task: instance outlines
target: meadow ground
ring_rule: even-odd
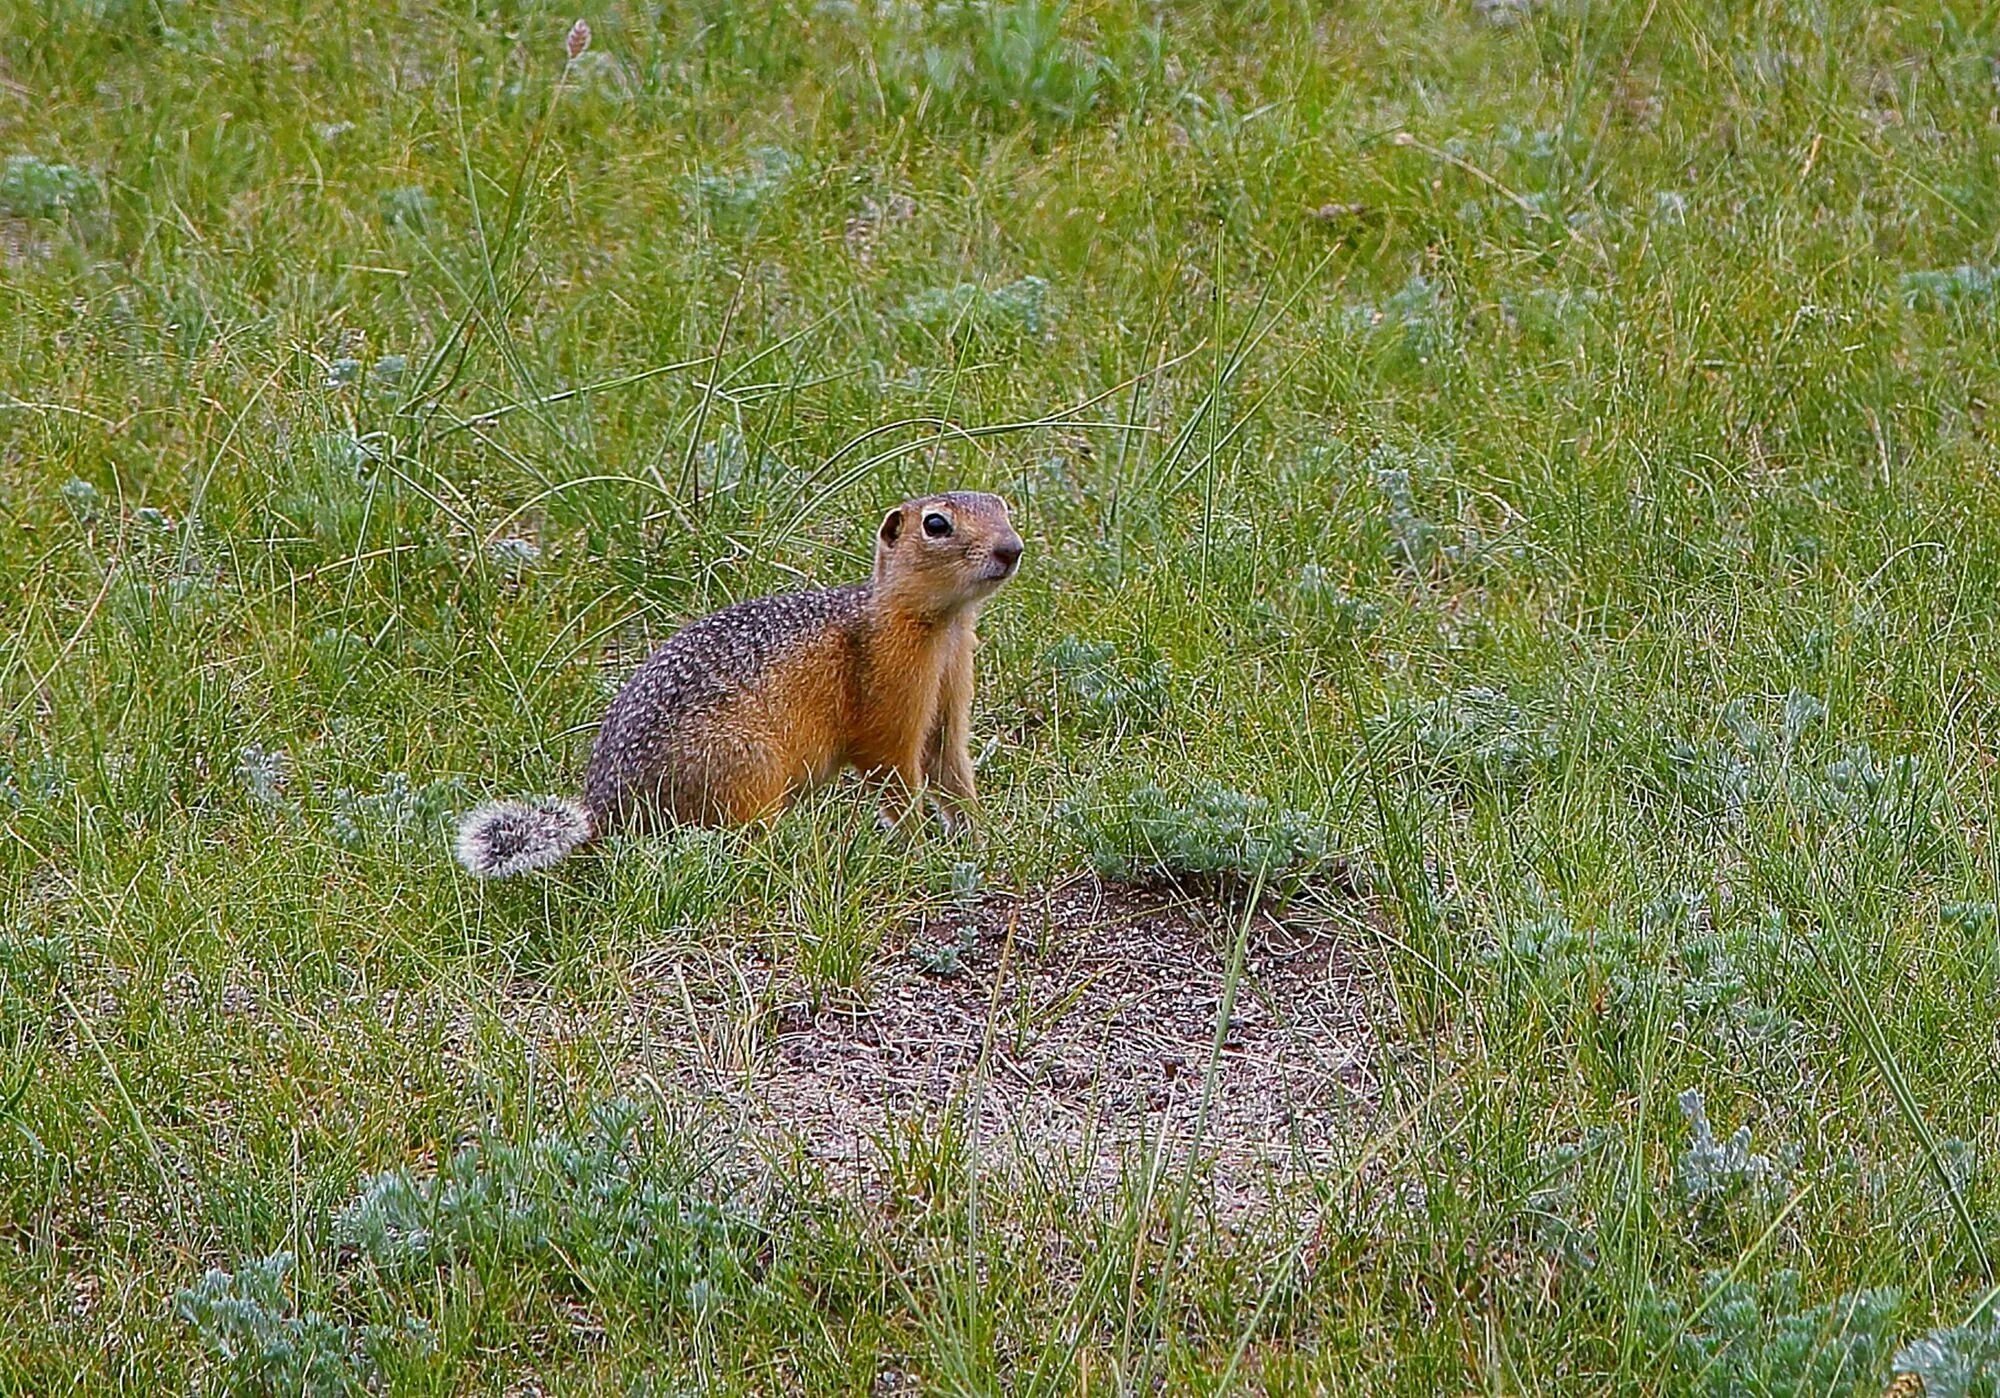
[[[2000,1384],[2000,969],[1995,804],[2000,32],[1978,6],[1495,0],[1350,5],[676,0],[564,10],[533,4],[3,0],[0,43],[0,1384],[12,1391],[960,1393],[1614,1391],[1869,1394],[1909,1370],[1938,1394]],[[617,843],[550,876],[479,887],[450,862],[449,818],[485,796],[572,790],[600,706],[651,641],[730,598],[860,575],[883,507],[943,485],[1004,491],[1030,547],[1022,576],[990,607],[976,724],[990,840],[878,837],[851,784],[820,793],[766,832]]]

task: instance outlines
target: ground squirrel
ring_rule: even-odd
[[[598,732],[579,801],[553,797],[491,803],[463,818],[455,845],[459,861],[477,877],[504,877],[551,865],[600,834],[659,822],[712,824],[757,821],[849,765],[884,781],[883,820],[899,821],[927,791],[937,796],[948,827],[974,815],[974,775],[968,749],[975,625],[980,605],[1014,575],[1024,548],[1001,498],[988,494],[953,492],[906,501],[888,514],[877,531],[873,575],[868,583],[749,599],[689,623],[653,652],[614,698]]]

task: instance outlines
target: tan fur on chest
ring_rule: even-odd
[[[941,724],[946,672],[967,660],[976,641],[970,621],[962,618],[936,625],[877,619],[850,634],[832,634],[790,656],[707,726],[695,760],[711,768],[708,786],[722,815],[741,822],[772,815],[793,795],[823,783],[849,764],[870,777],[890,776],[912,792],[924,782],[924,747]]]
[[[961,618],[933,625],[902,621],[876,625],[865,657],[857,667],[852,683],[851,721],[846,758],[868,773],[919,768],[923,746],[939,722],[944,675],[953,662],[968,658],[976,642],[970,621]]]

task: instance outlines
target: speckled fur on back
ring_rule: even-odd
[[[597,736],[584,782],[584,802],[602,830],[657,814],[697,823],[752,819],[764,812],[771,784],[758,774],[797,765],[802,781],[823,778],[826,761],[814,762],[812,750],[824,746],[826,724],[800,731],[796,705],[786,702],[798,671],[827,676],[843,670],[857,629],[865,625],[871,588],[867,583],[832,589],[773,595],[740,602],[692,622],[652,653],[615,697]],[[844,709],[846,696],[836,688],[821,700]]]
[[[752,822],[778,811],[789,799],[848,765],[883,781],[884,819],[903,819],[922,792],[936,796],[948,825],[971,817],[977,807],[968,743],[979,605],[1012,577],[1024,549],[999,496],[956,492],[906,501],[886,516],[877,531],[873,576],[864,584],[756,598],[696,620],[671,637],[639,667],[608,708],[586,772],[582,804],[557,798],[491,803],[468,815],[459,827],[458,858],[476,876],[495,878],[550,866],[579,845],[610,831],[667,822]]]

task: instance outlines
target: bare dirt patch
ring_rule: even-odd
[[[738,993],[765,1006],[757,1042],[683,1059],[668,1077],[729,1102],[753,1137],[799,1148],[864,1189],[883,1169],[881,1142],[896,1130],[942,1131],[950,1116],[971,1133],[984,1169],[1033,1168],[1047,1184],[1099,1196],[1136,1168],[1178,1169],[1191,1153],[1212,1164],[1213,1202],[1222,1214],[1263,1207],[1274,1191],[1329,1163],[1373,1101],[1382,1002],[1357,935],[1322,917],[1261,907],[1253,916],[1227,1030],[1216,1040],[1241,907],[1081,878],[1021,896],[986,894],[975,907],[931,911],[905,923],[863,995],[847,1005],[814,1000],[786,965],[746,968]]]

